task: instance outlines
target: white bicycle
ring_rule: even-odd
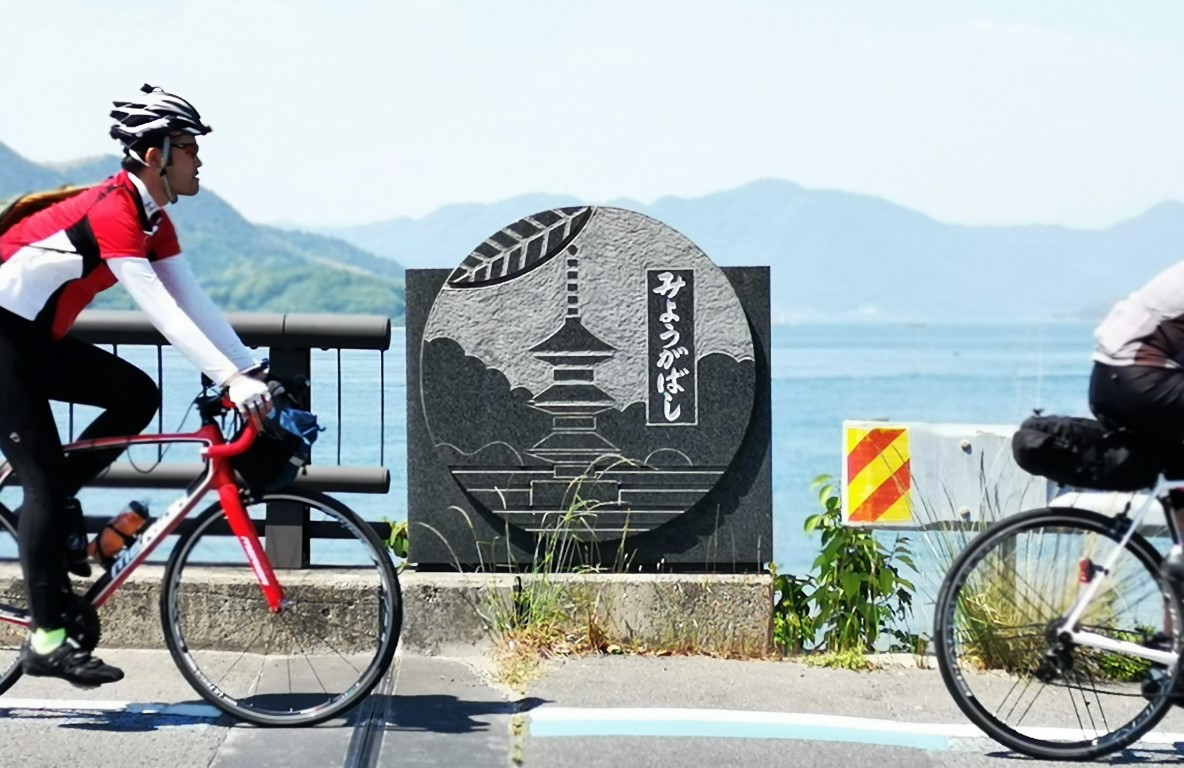
[[[1184,506],[1184,493],[1169,490],[1161,476],[1151,496],[1133,497],[1122,513],[1111,516],[1071,507],[1037,509],[1003,519],[978,535],[953,563],[940,591],[935,614],[936,657],[947,688],[965,715],[994,740],[1016,751],[1042,759],[1071,760],[1093,759],[1125,748],[1155,727],[1178,701],[1184,702],[1178,685],[1181,638],[1181,584],[1161,576],[1161,553],[1146,537],[1180,543],[1174,511]],[[1148,515],[1160,506],[1165,520]]]

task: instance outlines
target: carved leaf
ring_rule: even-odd
[[[453,271],[447,282],[450,287],[465,288],[489,285],[507,281],[537,268],[561,252],[573,241],[589,220],[594,209],[585,206],[547,210],[522,219],[500,230],[481,244]]]

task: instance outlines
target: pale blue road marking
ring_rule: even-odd
[[[677,708],[577,708],[542,706],[530,712],[530,734],[535,737],[626,736],[671,737],[751,738],[829,741],[907,747],[932,751],[966,748],[966,744],[990,742],[985,734],[970,723],[916,723],[820,714]],[[1084,737],[1080,729],[1060,728],[1032,728],[1027,730],[1036,737],[1059,740],[1076,740]],[[1143,743],[1174,744],[1184,739],[1184,734],[1152,732],[1141,739]]]
[[[895,733],[880,731],[865,731],[843,727],[821,727],[786,723],[728,722],[706,723],[697,721],[655,720],[640,720],[630,721],[589,719],[580,721],[532,721],[529,734],[534,737],[627,736],[668,737],[781,739],[842,742],[907,747],[932,751],[949,751],[949,738],[937,734]]]

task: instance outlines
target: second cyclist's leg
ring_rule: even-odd
[[[15,470],[25,493],[18,520],[20,557],[34,628],[23,655],[23,670],[29,675],[61,677],[77,685],[92,686],[121,679],[122,671],[101,662],[66,636],[63,619],[68,583],[64,560],[65,537],[58,517],[65,497],[59,482],[63,461],[60,440],[49,404],[43,393],[44,348],[30,341],[29,335],[37,329],[12,315],[0,318],[0,448]]]
[[[1184,442],[1184,370],[1142,365],[1114,366],[1096,363],[1091,378],[1089,395],[1091,409],[1098,417],[1131,430],[1138,435],[1167,445],[1178,446]],[[1164,562],[1164,572],[1175,579],[1184,579],[1184,553],[1178,540]],[[1174,515],[1177,533],[1184,522],[1184,510],[1177,508]]]
[[[1097,363],[1092,373],[1089,392],[1090,408],[1096,416],[1169,446],[1184,442],[1184,371],[1153,366],[1113,366]],[[1184,551],[1180,547],[1179,532],[1184,529],[1184,513],[1178,493],[1173,492],[1170,525],[1174,523],[1174,544],[1161,565],[1162,572],[1169,578],[1179,581],[1184,580]],[[1157,647],[1170,650],[1175,629],[1171,618],[1171,611],[1165,607],[1163,627],[1148,643]],[[1163,680],[1153,680],[1144,686],[1146,693],[1158,693]],[[1173,692],[1175,703],[1184,706],[1184,689]],[[1177,679],[1176,688],[1180,689],[1181,681]]]

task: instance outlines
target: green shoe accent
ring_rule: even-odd
[[[33,634],[31,640],[31,647],[34,652],[40,655],[48,654],[63,644],[66,640],[67,634],[64,628],[52,630],[37,629]]]

